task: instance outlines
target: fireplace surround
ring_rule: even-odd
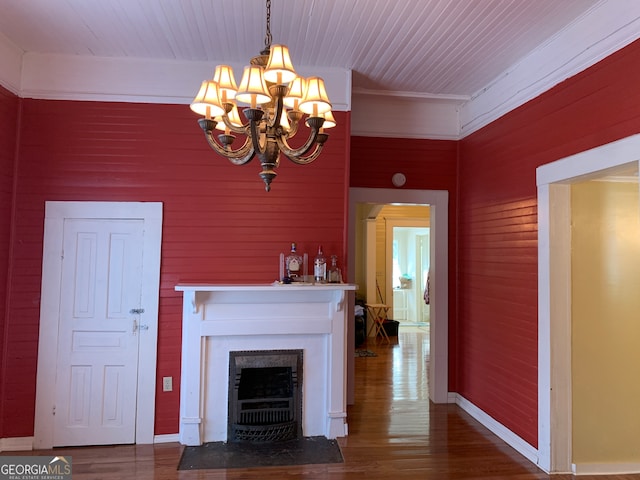
[[[183,292],[182,365],[180,384],[180,442],[185,445],[199,445],[205,442],[228,441],[229,425],[228,413],[230,353],[240,351],[302,350],[304,379],[301,389],[301,413],[300,426],[302,436],[324,436],[330,439],[347,435],[346,400],[347,389],[348,319],[352,318],[355,285],[347,284],[303,285],[182,285],[176,286],[176,290]]]

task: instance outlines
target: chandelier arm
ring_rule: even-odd
[[[306,165],[312,163],[320,154],[324,144],[317,143],[315,149],[310,155],[306,156],[296,155],[298,156],[291,156],[285,153],[284,155],[291,161],[296,164],[301,165]]]
[[[236,150],[228,150],[219,144],[215,139],[212,131],[205,131],[205,136],[210,147],[218,154],[226,158],[235,165],[243,165],[251,161],[255,154],[252,144],[249,138],[246,138],[245,142],[242,147]]]
[[[248,123],[244,124],[241,126],[237,126],[232,123],[231,122],[228,115],[226,113],[221,117],[225,126],[231,131],[235,133],[245,134],[246,136],[248,129]]]
[[[296,134],[301,121],[302,121],[304,114],[298,110],[293,109],[287,112],[287,116],[289,121],[289,129],[286,136],[288,138],[293,138]]]
[[[255,120],[250,120],[249,123],[250,128],[250,132],[249,136],[251,140],[253,147],[254,152],[258,153],[259,155],[263,155],[266,149],[266,141],[265,143],[265,147],[263,148],[260,147],[258,126],[260,122]]]
[[[295,121],[296,122],[290,122],[290,126],[288,131],[286,135],[286,138],[293,138],[296,134],[298,130],[298,128],[299,122]]]
[[[279,147],[283,154],[289,158],[294,157],[299,157],[307,153],[317,141],[319,136],[319,132],[318,129],[312,129],[308,138],[306,142],[300,147],[296,149],[290,147],[285,136],[276,138]]]

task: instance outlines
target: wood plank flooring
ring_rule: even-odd
[[[400,328],[400,335],[389,344],[370,344],[364,347],[377,353],[377,357],[356,357],[356,403],[348,412],[349,436],[339,440],[345,462],[340,464],[220,470],[176,471],[182,450],[180,444],[70,448],[30,452],[3,452],[2,455],[71,455],[73,459],[73,480],[106,480],[133,479],[148,480],[245,479],[278,480],[299,479],[332,480],[378,479],[501,480],[572,479],[571,475],[548,476],[454,405],[434,405],[429,402],[427,387],[428,336],[420,331],[407,333]],[[580,480],[639,480],[640,475],[617,475],[613,476],[580,476]]]

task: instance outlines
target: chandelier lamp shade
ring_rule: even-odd
[[[205,80],[190,106],[191,110],[202,117],[198,121],[208,143],[213,150],[236,165],[245,165],[257,156],[261,164],[260,176],[264,182],[266,191],[270,191],[271,183],[276,176],[281,154],[294,163],[304,165],[311,163],[319,156],[328,136],[324,129],[336,126],[323,78],[315,76],[304,78],[297,74],[291,61],[288,47],[284,45],[271,45],[270,18],[270,0],[266,0],[267,24],[264,50],[250,60],[250,65],[245,67],[240,83],[236,84],[234,73],[229,65],[217,65],[212,80]],[[301,121],[307,126],[307,140],[294,148],[288,141],[297,134]],[[245,138],[235,145],[236,134]],[[240,117],[241,108],[245,120]]]

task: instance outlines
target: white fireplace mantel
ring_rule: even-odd
[[[330,438],[346,436],[348,432],[346,417],[347,373],[347,336],[348,320],[353,313],[353,292],[357,286],[350,284],[290,285],[208,285],[181,284],[174,288],[183,293],[182,358],[180,388],[180,442],[185,445],[199,445],[205,442],[227,440],[229,351],[303,349],[302,431],[304,436],[323,436]]]

